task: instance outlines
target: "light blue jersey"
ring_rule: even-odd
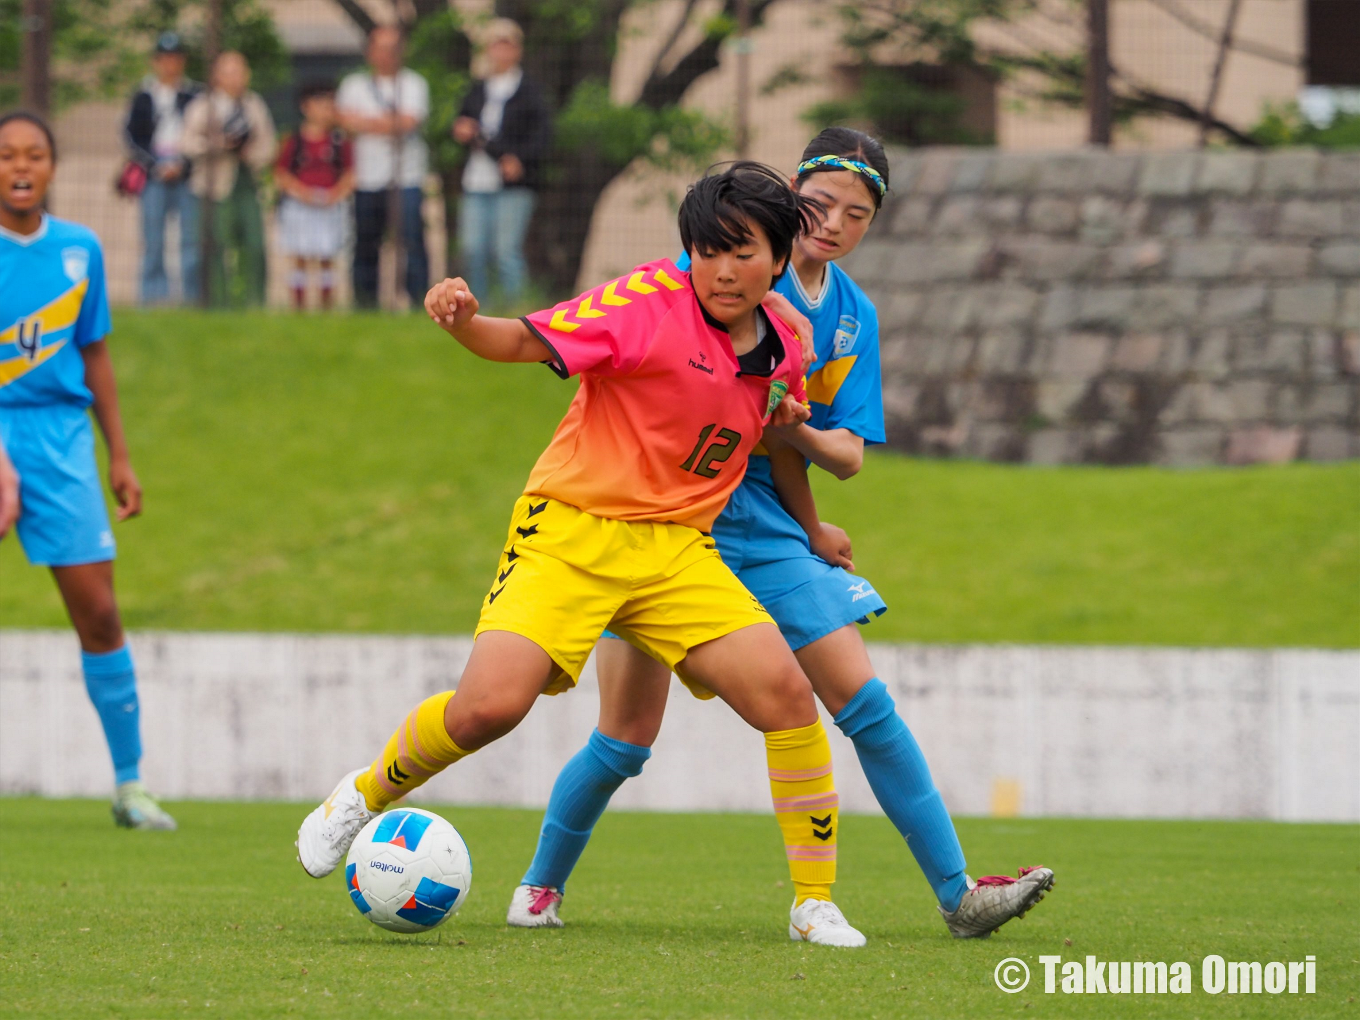
[[[0,228],[0,438],[21,478],[21,506],[16,532],[31,564],[64,566],[112,559],[116,550],[96,466],[94,436],[87,409],[94,399],[85,381],[84,347],[104,338],[110,330],[102,251],[92,230],[46,215],[38,231],[26,237]]]
[[[791,647],[796,650],[852,622],[864,623],[887,607],[869,582],[821,560],[811,550],[803,530],[784,509],[773,486],[768,456],[752,455],[745,476],[711,530],[724,561],[773,616]],[[809,425],[820,430],[848,429],[870,445],[885,442],[877,313],[873,305],[853,280],[833,263],[828,263],[821,293],[815,301],[808,296],[791,267],[774,287],[813,323],[815,359],[808,370],[806,387],[812,409]],[[690,269],[688,253],[676,262],[678,268]]]
[[[0,407],[49,407],[60,404],[85,409],[93,400],[85,381],[85,368],[80,349],[105,337],[111,331],[102,251],[94,232],[83,226],[46,215],[38,231],[28,237],[0,228]]]

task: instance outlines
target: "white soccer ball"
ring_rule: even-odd
[[[466,844],[455,828],[440,816],[420,809],[398,808],[374,817],[355,838],[347,857],[345,873],[346,889],[356,908],[374,924],[397,933],[414,933],[432,930],[458,911],[467,895],[472,879],[472,863]]]

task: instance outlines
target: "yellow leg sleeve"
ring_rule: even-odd
[[[422,785],[430,778],[468,754],[454,743],[445,728],[444,716],[447,705],[456,692],[446,691],[426,699],[411,712],[393,734],[368,772],[357,778],[356,786],[363,795],[370,810],[377,811]]]
[[[797,904],[811,898],[831,900],[830,886],[835,880],[836,858],[836,830],[838,826],[838,796],[835,790],[830,746],[822,722],[801,728],[765,734],[769,775],[777,821],[782,831]]]

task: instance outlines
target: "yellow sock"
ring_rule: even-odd
[[[363,795],[370,810],[377,811],[423,784],[430,778],[469,753],[458,747],[448,735],[444,722],[444,712],[455,691],[446,691],[426,699],[411,712],[394,733],[368,772],[358,777],[356,787]]]
[[[797,905],[810,898],[830,900],[836,865],[836,830],[838,826],[838,796],[835,790],[830,747],[822,722],[796,729],[766,733],[767,763],[776,817],[783,834]]]

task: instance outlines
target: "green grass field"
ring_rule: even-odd
[[[770,818],[740,815],[607,814],[569,887],[563,930],[529,932],[504,926],[507,899],[531,855],[540,814],[502,809],[441,809],[468,838],[477,870],[463,911],[433,934],[392,936],[361,919],[344,893],[342,873],[316,883],[293,861],[292,839],[305,805],[200,803],[174,805],[183,829],[171,835],[114,831],[105,803],[0,798],[0,1012],[7,1016],[118,1017],[434,1016],[532,1017],[1309,1017],[1355,1016],[1360,989],[1358,827],[1240,823],[960,820],[960,833],[974,869],[1009,870],[1022,863],[1046,863],[1058,873],[1058,886],[1034,912],[987,941],[954,942],[934,913],[930,892],[887,820],[844,816],[837,900],[871,939],[865,950],[830,950],[788,942],[785,931],[790,893],[777,830]],[[1044,995],[1039,955],[1192,963],[1194,992],[1177,996]],[[1209,953],[1249,961],[1318,959],[1316,995],[1209,995],[1200,988],[1200,960]],[[1008,996],[993,986],[993,969],[1006,956],[1026,960],[1034,976],[1026,991]]]
[[[475,360],[423,319],[352,316],[309,318],[120,311],[113,342],[135,462],[147,491],[145,518],[118,528],[120,598],[127,624],[136,628],[470,633],[503,537],[511,503],[575,389],[539,367],[495,366]],[[1244,470],[1052,469],[919,461],[878,453],[849,484],[814,471],[822,515],[852,532],[858,567],[885,595],[893,610],[865,632],[870,639],[1354,647],[1360,643],[1360,472],[1358,464]],[[0,620],[7,626],[62,626],[63,613],[45,571],[25,569],[16,542],[0,542]]]

